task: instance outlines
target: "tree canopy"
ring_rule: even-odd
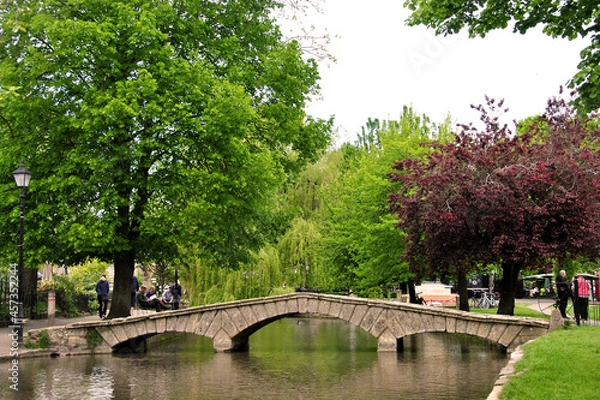
[[[576,89],[577,96],[575,102],[583,112],[590,112],[600,108],[600,3],[595,0],[568,0],[564,1],[548,0],[528,0],[524,1],[514,0],[497,1],[487,0],[457,0],[453,1],[427,0],[406,0],[403,4],[413,12],[407,20],[409,25],[424,25],[435,29],[437,34],[449,35],[457,33],[466,27],[471,37],[479,36],[483,37],[492,30],[505,29],[513,22],[513,32],[525,33],[529,30],[539,25],[543,26],[544,33],[552,37],[559,37],[571,40],[579,37],[584,38],[589,37],[591,42],[589,46],[582,50],[579,70],[571,80],[570,87]]]
[[[464,126],[453,143],[436,145],[436,151],[425,157],[396,162],[391,180],[402,183],[389,200],[399,219],[398,228],[406,232],[408,241],[407,256],[412,270],[421,275],[454,274],[458,270],[474,271],[481,265],[492,264],[501,265],[503,273],[499,313],[512,315],[518,274],[527,263],[544,258],[564,259],[569,255],[597,256],[600,245],[599,235],[600,207],[598,200],[600,193],[600,131],[592,121],[579,119],[572,110],[559,100],[550,101],[546,112],[538,121],[522,128],[523,134],[516,135],[498,120],[502,104],[490,99],[488,107],[479,107],[485,126],[480,130],[472,125]]]
[[[379,297],[382,287],[391,287],[408,281],[412,276],[403,257],[405,250],[402,232],[395,229],[395,216],[391,214],[387,202],[391,187],[387,174],[396,160],[421,156],[431,150],[420,144],[434,139],[442,141],[448,138],[448,121],[440,125],[433,124],[426,116],[417,114],[413,109],[405,106],[399,119],[380,122],[376,119],[369,119],[356,145],[341,150],[346,158],[346,165],[340,176],[323,189],[322,197],[324,204],[320,213],[324,262],[331,276],[336,277],[339,283],[349,286],[357,295]]]
[[[316,157],[329,142],[330,122],[310,119],[304,112],[305,100],[317,90],[318,71],[314,60],[305,60],[298,42],[284,40],[270,12],[281,5],[274,0],[190,1],[134,0],[97,1],[22,0],[5,2],[0,13],[0,136],[3,192],[16,193],[9,173],[22,158],[34,175],[27,203],[26,251],[30,262],[74,263],[94,255],[114,262],[116,273],[111,317],[128,315],[131,278],[135,261],[173,259],[179,246],[193,247],[203,257],[220,264],[234,264],[260,245],[268,233],[270,205],[285,177]],[[3,196],[1,207],[13,216],[1,224],[5,254],[12,241],[16,195]]]

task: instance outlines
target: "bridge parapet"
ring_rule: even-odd
[[[172,332],[185,332],[212,338],[215,351],[220,352],[247,350],[250,335],[272,322],[282,318],[300,315],[341,319],[360,327],[378,339],[378,351],[397,351],[402,344],[403,337],[419,333],[434,332],[460,333],[479,337],[498,344],[510,352],[521,344],[549,332],[551,322],[541,319],[479,314],[441,308],[374,299],[309,293],[291,294],[200,306],[133,317],[99,321],[92,323],[77,323],[54,329],[50,336],[50,341],[67,351],[89,347],[89,335],[102,337],[101,344],[88,351],[107,352],[125,343],[139,344],[151,336]]]

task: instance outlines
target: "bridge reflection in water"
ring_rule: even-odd
[[[419,333],[436,332],[456,333],[474,336],[496,343],[502,348],[511,351],[521,344],[547,333],[552,328],[549,321],[540,319],[467,313],[460,311],[381,300],[310,293],[295,293],[286,295],[244,300],[157,313],[143,316],[68,325],[64,327],[48,329],[51,342],[58,347],[57,352],[84,351],[91,334],[101,336],[101,343],[92,349],[95,353],[111,352],[121,346],[144,343],[151,336],[171,332],[191,333],[212,339],[214,350],[218,352],[248,351],[249,337],[258,330],[281,318],[297,316],[308,316],[334,318],[346,321],[364,330],[376,338],[378,351],[396,351],[402,348],[402,338]],[[30,331],[30,339],[35,342],[36,332]]]

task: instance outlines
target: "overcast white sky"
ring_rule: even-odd
[[[509,30],[491,32],[485,39],[469,39],[465,33],[449,37],[435,37],[431,31],[422,27],[407,27],[404,22],[409,12],[402,7],[403,0],[372,0],[368,2],[352,0],[325,0],[322,14],[310,17],[318,28],[326,27],[331,36],[338,35],[328,47],[338,62],[320,66],[322,100],[312,102],[307,111],[312,116],[326,118],[334,114],[341,141],[354,142],[358,133],[369,117],[383,119],[398,119],[404,105],[411,106],[417,113],[428,115],[433,122],[441,122],[448,113],[455,122],[466,123],[478,121],[479,114],[470,108],[470,104],[482,104],[486,94],[497,99],[503,98],[510,109],[506,122],[543,112],[548,98],[557,95],[561,85],[565,86],[577,70],[579,55],[586,42],[560,39],[554,40],[542,34],[541,30],[529,32],[525,35],[514,34]]]

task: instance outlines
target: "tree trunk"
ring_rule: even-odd
[[[459,309],[463,311],[469,311],[468,283],[465,271],[459,269],[457,279],[457,289],[459,296]]]
[[[407,286],[409,294],[409,302],[415,304],[417,303],[417,298],[415,289],[415,285],[411,278],[409,279],[407,283]]]
[[[509,315],[514,315],[515,300],[516,296],[518,279],[519,274],[524,265],[523,261],[506,261],[502,263],[502,268],[503,274],[501,284],[501,296],[498,308],[498,314]]]
[[[126,317],[130,316],[132,281],[135,263],[135,258],[132,250],[128,252],[120,252],[115,256],[114,265],[114,283],[111,303],[108,318],[115,318]]]
[[[132,287],[132,280],[135,264],[136,251],[132,246],[135,241],[139,236],[139,230],[130,227],[130,211],[129,206],[118,206],[119,223],[116,234],[125,242],[129,244],[129,249],[117,251],[114,256],[114,270],[115,274],[113,291],[108,318],[114,318],[127,317],[130,315]],[[123,192],[122,197],[127,199],[127,192]]]

